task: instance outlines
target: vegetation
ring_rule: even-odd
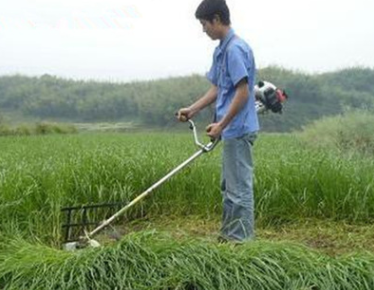
[[[207,290],[226,289],[288,289],[292,290],[307,289],[365,290],[374,288],[373,270],[374,258],[373,254],[343,256],[339,258],[332,258],[296,245],[281,243],[257,242],[233,248],[231,245],[217,245],[189,240],[176,242],[169,237],[150,232],[143,233],[130,235],[114,246],[98,249],[89,249],[76,253],[58,251],[42,245],[19,240],[0,242],[0,287],[8,290],[29,289],[147,289],[202,289]]]
[[[120,231],[133,232],[114,244],[101,237],[107,245],[101,248],[70,252],[59,250],[63,239],[62,225],[66,219],[60,208],[64,206],[129,201],[158,180],[196,151],[191,134],[171,133],[96,133],[37,136],[11,136],[0,139],[0,217],[0,254],[0,289],[155,289],[159,290],[260,289],[320,290],[325,289],[374,289],[374,252],[372,246],[372,223],[374,219],[374,198],[373,119],[370,113],[359,111],[346,111],[342,116],[325,118],[304,127],[304,133],[272,134],[261,134],[254,147],[254,155],[256,164],[255,181],[256,219],[259,237],[256,241],[242,245],[215,243],[216,230],[208,230],[207,223],[211,221],[218,225],[221,212],[220,177],[220,147],[198,159],[118,221]],[[176,231],[178,220],[197,225],[204,223],[202,238]],[[110,213],[105,210],[89,213],[89,219],[102,220]],[[153,229],[160,227],[160,231],[148,231],[145,224],[158,219],[158,224],[150,224]],[[327,74],[331,82],[345,82]],[[293,236],[284,233],[293,228]],[[340,244],[336,246],[322,244],[327,242]],[[296,240],[311,247],[295,244]],[[283,241],[267,242],[267,238]],[[199,129],[204,121],[197,120]]]
[[[333,117],[326,117],[311,124],[306,126],[302,134],[302,139],[313,146],[326,147],[332,147],[341,151],[348,152],[360,151],[362,153],[366,153],[372,156],[374,153],[374,116],[371,112],[360,110],[347,110],[344,114]]]
[[[0,172],[2,177],[0,185],[0,214],[8,218],[0,221],[0,229],[4,229],[8,232],[17,232],[31,234],[48,243],[56,243],[61,237],[60,226],[63,221],[59,210],[62,206],[107,202],[128,201],[162,177],[171,169],[191,155],[195,149],[190,135],[155,134],[146,136],[141,134],[125,135],[108,134],[107,135],[48,136],[42,139],[36,138],[9,138],[1,140]],[[278,224],[302,218],[325,218],[355,222],[368,222],[374,220],[374,206],[373,181],[374,160],[356,155],[343,156],[333,151],[325,151],[318,149],[309,149],[293,136],[270,135],[261,137],[255,146],[256,174],[256,206],[257,220],[263,224]],[[133,212],[128,218],[157,215],[173,215],[182,216],[194,214],[207,217],[219,214],[221,210],[221,199],[219,191],[220,166],[220,155],[218,150],[197,160],[195,164],[159,189],[156,194]]]
[[[294,220],[283,224],[267,225],[256,223],[256,240],[262,242],[266,242],[270,240],[274,242],[284,242],[301,245],[332,257],[338,257],[349,254],[360,252],[374,252],[373,234],[374,226],[372,223],[348,223],[344,221],[338,220],[307,218]],[[160,215],[149,218],[136,219],[122,224],[117,224],[114,228],[109,228],[95,238],[105,244],[113,244],[115,236],[124,236],[132,233],[148,231],[155,231],[159,233],[167,233],[171,239],[178,240],[194,240],[210,242],[215,245],[217,241],[217,234],[220,228],[221,217],[219,215],[209,218],[191,215],[187,218],[182,216],[170,216]]]
[[[77,133],[77,129],[74,125],[70,124],[61,124],[45,122],[41,122],[34,124],[13,125],[9,125],[5,123],[0,123],[0,136],[12,136],[35,135],[58,134],[64,134]]]
[[[63,252],[46,245],[58,245],[61,239],[60,226],[64,219],[59,210],[63,205],[129,200],[194,151],[190,136],[178,135],[168,138],[166,134],[100,135],[48,136],[44,138],[9,138],[1,140],[3,149],[0,162],[1,182],[1,215],[8,218],[1,220],[0,228],[3,239],[0,245],[0,288],[8,289],[214,289],[371,289],[374,282],[371,275],[374,263],[372,254],[354,254],[333,258],[292,244],[261,241],[233,248],[229,245],[218,245],[210,241],[186,239],[176,240],[162,234],[143,232],[126,236],[121,242],[101,249],[86,250],[76,253]],[[353,164],[350,159],[342,161],[341,157],[314,149],[305,149],[294,136],[267,135],[261,138],[256,145],[257,177],[256,182],[258,225],[277,224],[306,217],[345,219],[352,222],[372,217],[372,201],[362,196],[373,197],[371,174],[374,165],[366,159]],[[205,155],[182,174],[177,176],[134,211],[127,218],[162,216],[189,216],[194,214],[204,218],[217,216],[220,211],[220,199],[218,186],[219,170],[219,150],[209,155]],[[322,183],[319,189],[314,184],[317,179]],[[361,182],[355,181],[358,176],[362,177]],[[328,182],[332,178],[341,182]]]
[[[32,78],[18,75],[0,78],[0,107],[4,112],[46,120],[85,122],[116,122],[120,121],[129,122],[133,121],[146,126],[175,126],[174,113],[180,107],[189,104],[204,93],[209,86],[208,82],[204,77],[197,75],[153,81],[126,83],[128,84],[101,83],[90,81],[82,81],[64,80],[48,75]],[[262,126],[265,131],[288,131],[299,129],[304,125],[323,116],[335,115],[343,111],[343,107],[363,108],[372,108],[374,100],[374,88],[371,80],[374,79],[374,70],[362,68],[345,69],[337,72],[314,75],[290,71],[275,66],[259,70],[258,79],[268,80],[285,89],[291,97],[283,116],[271,115],[261,119]],[[212,119],[212,110],[207,110],[200,116],[205,123]]]

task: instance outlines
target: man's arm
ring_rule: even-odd
[[[216,101],[217,97],[218,91],[217,87],[213,84],[210,89],[205,93],[206,94],[190,106],[187,108],[183,108],[178,111],[178,118],[179,120],[184,122],[191,118],[195,115],[201,110],[208,106]]]

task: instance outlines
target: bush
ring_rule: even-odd
[[[346,112],[340,115],[332,117],[326,117],[304,127],[304,129],[301,135],[302,140],[314,145],[321,146],[325,146],[337,148],[344,151],[354,151],[364,153],[374,154],[374,116],[371,112],[362,110],[347,110]]]
[[[15,134],[12,135],[22,136],[31,135],[32,133],[32,128],[28,125],[19,125],[19,126],[13,129],[13,133]]]
[[[2,124],[0,122],[0,136],[4,136],[11,135],[11,130],[8,125]]]
[[[54,123],[42,122],[35,125],[30,125],[24,124],[14,127],[4,124],[0,124],[0,136],[18,136],[35,135],[58,134],[70,134],[78,132],[77,128],[73,125],[69,124],[62,124]]]
[[[37,124],[36,123],[35,132],[37,135],[54,134],[60,134],[77,133],[77,129],[74,125],[66,124],[50,123],[46,122],[42,122]]]

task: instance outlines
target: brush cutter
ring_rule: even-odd
[[[67,213],[67,223],[63,226],[66,230],[66,240],[69,240],[69,232],[72,227],[80,226],[87,227],[91,225],[97,225],[92,231],[88,231],[87,228],[83,228],[84,235],[82,235],[75,241],[71,241],[64,244],[63,248],[69,251],[73,251],[77,249],[88,247],[99,247],[100,243],[92,238],[112,223],[119,217],[123,215],[127,211],[150,194],[157,188],[192,162],[197,158],[203,154],[212,151],[220,141],[219,139],[213,140],[206,144],[201,143],[198,138],[196,127],[192,120],[188,120],[191,129],[193,133],[194,141],[199,150],[142,193],[130,202],[121,208],[107,219],[98,224],[94,222],[87,222],[87,210],[92,209],[98,209],[104,207],[113,208],[123,205],[122,203],[116,204],[106,204],[72,207],[64,208],[63,211]],[[255,86],[256,104],[256,110],[258,114],[263,113],[267,111],[271,111],[275,113],[281,113],[283,106],[282,104],[288,97],[284,91],[277,88],[272,84],[268,82],[261,82]],[[76,210],[83,210],[83,223],[71,223],[71,213]]]

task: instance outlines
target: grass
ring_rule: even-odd
[[[333,148],[325,149],[309,147],[295,135],[262,135],[256,143],[254,151],[256,167],[255,185],[257,240],[243,246],[219,245],[215,242],[221,210],[220,179],[220,148],[203,156],[155,192],[119,221],[119,232],[129,233],[120,241],[99,249],[69,253],[59,250],[62,236],[61,225],[64,221],[60,211],[63,206],[106,202],[129,201],[195,152],[191,136],[183,134],[94,134],[15,137],[0,138],[0,215],[5,218],[0,220],[0,289],[168,289],[195,290],[224,289],[291,289],[304,290],[341,289],[374,289],[373,269],[374,265],[373,230],[371,223],[374,219],[374,161],[366,155],[352,153],[346,154]],[[104,219],[104,212],[90,215],[90,218]]]
[[[300,244],[324,254],[335,257],[345,254],[351,254],[357,252],[374,252],[374,225],[370,224],[349,224],[339,221],[307,219],[309,220],[296,220],[286,224],[266,226],[259,224],[256,229],[256,240],[265,242],[270,240],[282,242],[287,241],[291,243]],[[115,233],[116,235],[123,236],[136,232],[155,230],[162,232],[169,233],[172,238],[176,240],[184,240],[193,239],[215,243],[219,232],[220,222],[220,217],[216,217],[208,219],[198,216],[181,217],[177,216],[145,218],[136,220],[108,229],[99,239],[106,241]]]
[[[313,289],[370,289],[374,286],[373,269],[374,255],[368,253],[364,255],[357,254],[333,258],[291,243],[268,242],[258,241],[240,246],[220,245],[199,241],[190,240],[176,241],[165,235],[153,231],[131,234],[115,245],[97,249],[89,249],[74,253],[55,250],[37,243],[32,243],[21,240],[6,241],[0,244],[0,288],[9,289],[181,289],[185,290],[196,289]]]
[[[8,219],[0,221],[0,230],[34,235],[46,242],[60,241],[62,217],[59,209],[65,206],[106,202],[129,201],[154,183],[196,151],[190,135],[143,134],[100,134],[88,135],[78,135],[31,137],[12,137],[0,139],[2,151],[0,158],[0,213]],[[255,146],[256,176],[255,174],[256,219],[264,225],[276,225],[299,219],[313,218],[340,221],[370,223],[374,218],[374,160],[355,155],[341,155],[332,150],[311,149],[306,147],[294,135],[267,135],[260,138]],[[221,212],[221,199],[219,187],[220,171],[220,146],[215,151],[201,157],[182,172],[153,193],[152,196],[137,206],[127,217],[131,219],[147,216],[170,215],[184,216],[188,215],[215,216]],[[102,215],[95,218],[102,219]]]

